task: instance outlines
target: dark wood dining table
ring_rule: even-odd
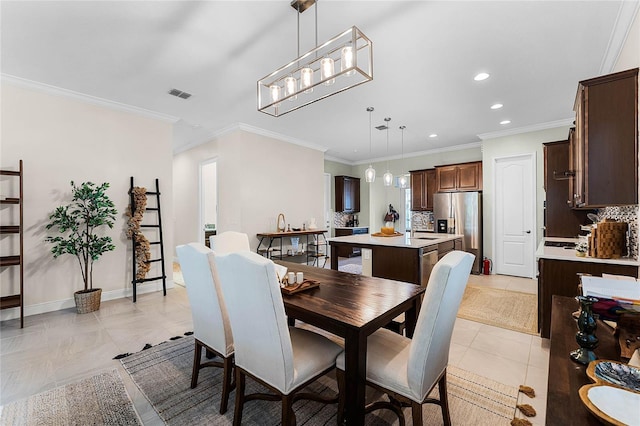
[[[424,288],[414,284],[320,268],[294,263],[277,261],[277,263],[287,267],[289,272],[303,272],[305,279],[312,279],[321,283],[318,287],[290,295],[283,295],[285,310],[290,319],[298,320],[329,332],[343,338],[345,345],[345,368],[346,384],[345,395],[346,409],[345,418],[348,425],[363,425],[365,412],[367,336],[384,326],[401,313],[405,313],[406,333],[408,337],[412,337],[420,307]]]

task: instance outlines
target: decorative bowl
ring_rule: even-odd
[[[640,392],[640,368],[614,361],[601,360],[591,362],[587,370],[587,375],[593,380],[598,383],[606,384],[610,384],[636,392]]]

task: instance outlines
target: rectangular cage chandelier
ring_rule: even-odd
[[[373,73],[372,42],[357,27],[353,26],[343,32],[261,79],[257,82],[258,110],[264,113],[277,117],[369,81],[373,80]]]

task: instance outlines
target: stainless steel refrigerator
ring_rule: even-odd
[[[475,191],[473,192],[464,192],[438,193],[434,194],[434,218],[439,227],[445,223],[447,233],[464,234],[462,249],[475,255],[475,258],[471,273],[480,274],[483,260],[482,192]]]

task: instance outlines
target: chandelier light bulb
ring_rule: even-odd
[[[335,74],[334,61],[332,58],[326,57],[320,61],[321,67],[320,65],[321,75],[321,80],[327,80],[323,84],[328,86],[335,83],[335,78],[330,78]]]
[[[354,60],[353,49],[351,45],[346,45],[341,50],[341,71],[354,67]],[[351,76],[355,74],[355,70],[352,69],[344,74],[347,76]]]
[[[272,101],[275,102],[279,101],[281,98],[281,88],[279,85],[275,84],[270,86],[270,90],[271,96]],[[279,103],[276,103],[276,106],[279,106]]]
[[[383,180],[384,186],[391,186],[393,182],[393,175],[388,169],[387,171],[383,176]]]
[[[375,169],[373,168],[371,164],[370,164],[368,168],[366,169],[365,174],[365,181],[368,183],[372,183],[375,181],[376,173]]]
[[[286,77],[284,81],[285,85],[285,97],[286,97],[295,93],[297,88],[297,82],[295,78],[291,76],[287,77]],[[297,95],[294,95],[289,98],[290,101],[293,101],[297,99]]]
[[[401,189],[405,189],[408,188],[408,179],[406,175],[401,175],[398,180],[399,186]]]
[[[303,93],[309,93],[313,91],[313,87],[311,87],[313,83],[313,73],[314,73],[313,69],[309,67],[301,68],[300,89],[307,89]]]
[[[372,143],[372,113],[375,109],[372,107],[367,107],[366,110],[369,114],[369,153],[371,157],[372,149],[371,150]],[[365,175],[365,181],[368,183],[374,183],[376,176],[376,172],[371,163],[367,169],[366,168]]]

